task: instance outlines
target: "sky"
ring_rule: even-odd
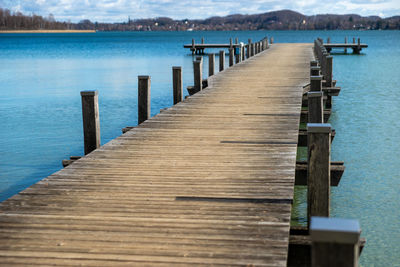
[[[376,15],[383,17],[387,17],[400,15],[400,0],[301,0],[297,1],[287,0],[246,0],[242,1],[238,0],[0,0],[0,7],[9,9],[13,11],[19,11],[27,15],[34,14],[46,16],[53,14],[56,20],[77,22],[84,19],[101,22],[120,22],[127,21],[129,16],[132,19],[163,17],[169,17],[175,19],[201,19],[213,16],[223,16],[233,14],[256,14],[285,9],[296,11],[306,15],[325,14],[358,14],[363,16]]]

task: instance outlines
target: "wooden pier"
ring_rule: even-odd
[[[66,167],[0,204],[0,266],[21,265],[149,266],[202,266],[206,265],[245,266],[287,266],[290,230],[290,221],[296,170],[296,157],[304,91],[310,82],[310,63],[314,58],[312,44],[276,44],[267,49],[257,42],[247,59],[208,78],[207,87],[202,90],[201,75],[195,75],[197,92],[182,102],[180,68],[174,67],[174,106],[151,118],[144,118],[141,124],[127,131],[123,135],[100,147]],[[316,141],[324,145],[331,142],[330,125],[310,124],[308,142]],[[83,110],[90,106],[89,114],[98,121],[97,93],[81,92],[82,97],[87,97]],[[141,103],[149,102],[150,76],[139,76],[139,95]],[[319,238],[321,232],[326,235],[326,229],[320,227],[320,220],[315,219],[311,228],[319,245],[319,251],[324,251],[326,241]],[[330,153],[319,148],[305,167],[318,170],[312,175],[324,175],[329,168],[320,170],[314,161],[316,155]],[[99,134],[97,122],[86,130],[96,138]],[[139,112],[150,109],[148,104],[139,107]],[[309,92],[308,94],[309,107],[314,105]],[[202,66],[202,58],[193,63]],[[357,233],[357,227],[353,225],[351,229]]]

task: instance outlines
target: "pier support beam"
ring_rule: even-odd
[[[329,217],[330,211],[330,186],[331,182],[330,176],[331,172],[330,171],[331,133],[331,125],[323,123],[307,123],[308,145],[308,167],[307,183],[308,187],[307,194],[307,205],[308,227],[313,216]]]
[[[210,76],[214,75],[215,65],[215,55],[214,53],[210,53],[208,56],[209,67],[208,70],[209,75],[207,76],[212,77]]]
[[[326,74],[325,78],[326,82],[326,87],[332,87],[333,69],[333,57],[331,56],[327,56],[326,59]]]
[[[221,50],[220,52],[219,50],[219,70],[220,72],[224,70],[225,56],[225,51]]]
[[[312,242],[311,261],[311,267],[317,267],[321,266],[328,267],[334,267],[338,266],[345,267],[358,267],[360,237],[361,229],[357,220],[347,219],[331,218],[311,217],[310,234]]]
[[[203,86],[202,85],[202,58],[201,60],[197,60],[193,62],[194,78],[194,93],[196,93],[202,90]]]
[[[84,151],[85,155],[100,147],[100,127],[99,116],[98,95],[98,91],[81,91],[82,111],[83,124],[84,140]]]
[[[177,66],[176,66],[172,68],[173,70],[173,99],[174,105],[182,101],[183,97],[182,75],[182,68]]]
[[[234,48],[229,48],[229,67],[233,66],[234,62]]]
[[[324,92],[321,91],[317,92],[309,92],[307,93],[308,103],[308,123],[323,123],[324,117],[323,97],[323,93]]]
[[[150,76],[138,76],[138,124],[140,124],[150,118],[151,114],[150,107],[150,100],[151,96],[150,93],[151,81]]]
[[[322,76],[310,76],[310,91],[321,91],[322,89]]]

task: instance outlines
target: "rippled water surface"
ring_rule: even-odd
[[[152,116],[161,109],[172,105],[172,66],[183,66],[184,87],[193,84],[192,57],[181,45],[205,36],[206,42],[228,42],[230,37],[237,37],[244,43],[249,37],[257,41],[266,35],[273,36],[277,42],[311,42],[317,37],[331,37],[332,42],[342,42],[344,38],[358,37],[370,46],[359,55],[344,54],[339,50],[334,55],[334,77],[342,88],[340,96],[334,99],[333,112],[330,121],[337,134],[332,147],[332,160],[345,160],[346,170],[339,187],[332,189],[331,216],[359,219],[368,244],[361,255],[362,266],[400,266],[400,170],[400,104],[400,31],[365,31],[361,32],[343,31],[269,32],[259,31],[255,32],[173,32],[66,34],[1,34],[0,40],[0,202],[61,168],[61,160],[73,155],[83,155],[80,90],[99,90],[101,132],[103,144],[120,135],[121,128],[137,123],[137,75],[150,75],[152,80]],[[302,188],[296,188],[296,201],[293,212],[293,224],[304,224],[306,215],[306,191]]]

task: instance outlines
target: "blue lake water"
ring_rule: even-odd
[[[361,255],[361,266],[400,266],[400,137],[400,31],[271,31],[238,32],[152,32],[73,34],[0,34],[0,201],[4,200],[61,168],[61,160],[73,155],[83,155],[81,107],[79,92],[83,90],[99,90],[99,98],[102,144],[120,135],[123,127],[137,125],[137,75],[151,75],[152,115],[158,114],[160,108],[172,106],[172,66],[182,66],[184,89],[193,83],[192,56],[182,45],[205,36],[206,42],[228,42],[230,37],[238,37],[241,42],[247,42],[248,37],[257,41],[267,35],[273,36],[276,42],[312,42],[316,37],[331,38],[332,42],[342,42],[344,38],[361,37],[362,42],[368,43],[369,48],[363,50],[361,55],[334,53],[334,77],[342,88],[340,96],[334,98],[333,111],[330,121],[337,134],[332,147],[332,160],[345,160],[346,169],[339,187],[332,189],[331,216],[359,219],[368,244]],[[306,215],[306,190],[300,187],[296,191],[296,201],[293,211],[293,224],[304,224]],[[209,66],[205,57],[205,69]]]

